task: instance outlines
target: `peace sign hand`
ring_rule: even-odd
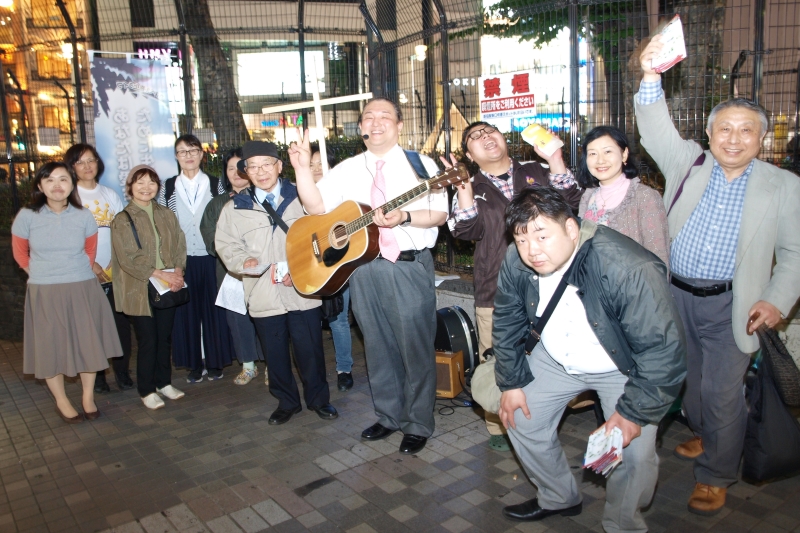
[[[294,140],[290,145],[288,152],[291,164],[297,170],[310,170],[310,162],[311,156],[309,131],[306,128],[299,144]],[[298,137],[300,136],[300,131],[299,128],[297,129]]]

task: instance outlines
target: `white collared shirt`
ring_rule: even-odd
[[[191,212],[195,214],[198,208],[206,206],[202,204],[206,190],[210,190],[210,181],[207,175],[201,169],[194,178],[190,180],[182,171],[179,175],[176,181],[176,191]]]
[[[542,333],[541,340],[544,347],[553,359],[564,367],[568,374],[599,374],[619,370],[598,340],[587,318],[585,306],[577,294],[576,286],[568,285]],[[571,264],[577,252],[577,247],[570,260],[560,269],[546,276],[538,276],[540,298],[537,309],[537,316],[541,316],[553,295],[564,274]]]
[[[386,154],[380,158],[370,152],[366,152],[345,160],[332,169],[317,184],[323,200],[326,212],[333,210],[346,200],[353,200],[360,203],[371,205],[371,191],[376,168],[376,162],[380,159],[386,162],[382,169],[386,185],[386,202],[395,199],[421,183],[418,179],[400,146],[396,145]],[[397,226],[392,229],[401,250],[420,250],[434,246],[438,235],[438,227],[429,228],[403,227]],[[431,192],[399,208],[404,211],[425,211],[429,210],[448,213],[447,195],[443,188]],[[435,163],[428,157],[419,155],[430,176],[434,176],[439,170]]]

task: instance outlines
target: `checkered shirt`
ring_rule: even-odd
[[[652,82],[645,82],[643,79],[640,84],[640,91],[635,95],[638,105],[650,105],[656,102],[664,96],[660,80]]]
[[[735,180],[728,182],[721,167],[715,160],[709,183],[700,201],[679,233],[672,243],[670,257],[671,270],[682,277],[714,280],[732,280],[734,273],[736,252],[747,182],[753,168],[754,162]]]
[[[496,176],[482,170],[481,171],[504,195],[510,202],[513,198],[514,193],[513,186],[513,162],[505,178]],[[453,205],[451,218],[458,222],[475,218],[478,213],[478,206],[476,201],[472,206],[462,210],[458,208],[458,202],[457,195],[453,197]],[[563,174],[549,174],[549,180],[550,184],[553,188],[562,190],[572,187],[576,181],[571,171],[567,168],[567,172]]]

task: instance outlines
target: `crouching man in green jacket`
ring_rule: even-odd
[[[507,518],[526,521],[538,520],[553,514],[576,515],[582,511],[581,495],[557,435],[557,427],[568,401],[589,388],[598,392],[607,421],[600,430],[610,431],[618,426],[623,433],[623,462],[608,476],[603,526],[607,532],[643,532],[648,530],[640,510],[651,501],[659,472],[655,444],[657,425],[677,396],[685,376],[686,345],[682,323],[669,288],[666,266],[654,255],[630,239],[606,227],[575,219],[568,204],[557,191],[544,187],[522,190],[506,209],[506,227],[514,239],[501,266],[494,306],[493,338],[496,360],[496,381],[502,393],[499,414],[528,477],[538,488],[538,498],[503,509]],[[567,286],[531,355],[526,356],[524,342],[566,273]]]

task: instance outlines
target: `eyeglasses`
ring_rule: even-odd
[[[497,131],[497,129],[493,127],[489,126],[485,126],[483,127],[472,131],[468,134],[468,138],[472,140],[477,140],[481,138],[485,134],[490,135]]]
[[[247,174],[252,176],[261,173],[261,172],[266,173],[270,171],[274,168],[278,161],[276,161],[269,163],[265,163],[261,165],[247,165],[245,169]]]
[[[83,167],[89,165],[94,165],[98,163],[98,159],[89,159],[85,160],[81,160],[78,161],[73,165]]]
[[[185,158],[190,156],[193,157],[198,155],[198,154],[202,152],[202,150],[197,148],[192,148],[194,149],[176,151],[176,154],[178,158]]]

